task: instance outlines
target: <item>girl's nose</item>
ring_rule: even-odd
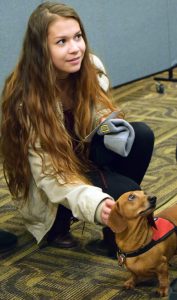
[[[72,40],[73,41],[70,41],[69,47],[69,51],[70,53],[75,52],[77,52],[79,49],[77,42]]]

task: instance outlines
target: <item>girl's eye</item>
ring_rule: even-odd
[[[78,33],[75,37],[75,41],[76,39],[77,41],[81,39],[82,37],[82,33]]]
[[[135,199],[135,195],[134,194],[130,194],[128,197],[128,200],[131,201]]]
[[[58,43],[56,44],[60,45],[64,45],[65,41],[65,39],[62,39],[56,42]]]

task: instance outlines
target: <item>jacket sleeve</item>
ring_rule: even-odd
[[[39,154],[31,148],[29,148],[29,161],[32,175],[37,188],[41,190],[46,196],[48,200],[54,204],[62,204],[72,210],[73,216],[81,220],[93,223],[100,220],[95,220],[95,213],[98,206],[105,198],[112,198],[111,196],[103,192],[100,188],[80,182],[72,184],[64,184],[60,178],[54,175],[48,175],[44,174],[42,167],[42,160]],[[45,158],[46,165],[46,169],[49,174],[52,169],[52,165],[49,158],[47,154],[44,154]]]
[[[98,72],[97,76],[100,87],[107,93],[110,87],[109,80],[107,76],[105,68],[100,58],[93,54],[90,54],[90,57],[91,61],[98,70]],[[111,112],[112,111],[108,108],[105,108],[101,106],[99,107],[97,107],[93,114],[94,116],[93,129],[100,124],[100,121],[102,117],[107,117]]]
[[[102,89],[106,92],[109,90],[110,85],[109,80],[107,76],[105,68],[101,60],[96,55],[92,54],[90,54],[90,58],[92,62],[99,71],[100,71],[97,76],[98,76],[98,81]]]
[[[105,68],[101,60],[96,55],[92,54],[90,54],[90,58],[92,62],[98,70],[98,72],[97,76],[100,87],[106,92],[108,92],[110,88],[110,84],[108,76],[107,76]],[[105,108],[101,106],[102,107],[97,107],[95,114],[95,120],[93,123],[93,129],[100,124],[101,119],[104,118],[108,117],[108,115],[112,112],[109,108]],[[117,117],[120,118],[124,118],[124,114],[117,106]]]

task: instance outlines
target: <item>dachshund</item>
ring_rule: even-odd
[[[124,283],[124,287],[128,289],[134,288],[136,284],[144,278],[148,278],[157,277],[159,284],[157,291],[160,296],[163,297],[168,295],[169,283],[168,266],[168,262],[177,251],[177,204],[164,210],[160,213],[155,215],[154,213],[156,206],[156,196],[149,196],[141,190],[136,191],[131,191],[124,194],[115,202],[115,204],[111,210],[108,221],[108,225],[115,234],[115,240],[118,248],[117,252],[118,262],[120,266],[125,265],[130,272],[132,276]]]

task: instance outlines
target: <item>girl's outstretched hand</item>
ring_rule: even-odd
[[[106,198],[102,204],[101,215],[101,217],[100,215],[103,224],[107,225],[108,221],[109,215],[113,206],[115,205],[115,201],[109,198]]]

